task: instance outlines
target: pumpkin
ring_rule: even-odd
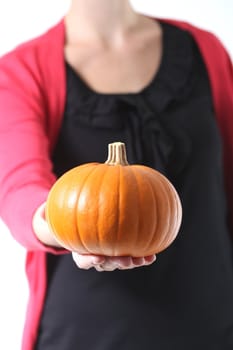
[[[182,211],[179,197],[175,189],[165,176],[150,167],[139,165],[129,165],[127,161],[125,145],[119,142],[109,144],[109,154],[106,163],[89,163],[78,166],[68,171],[58,179],[50,190],[46,203],[45,215],[50,228],[58,242],[67,249],[82,254],[91,254],[111,256],[123,256],[142,257],[157,253],[168,247],[176,238],[181,222]]]

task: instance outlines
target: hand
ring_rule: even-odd
[[[152,255],[140,258],[130,257],[129,256],[125,257],[112,257],[92,255],[81,255],[75,252],[72,252],[72,256],[74,261],[79,268],[84,269],[89,269],[94,267],[98,272],[107,271],[113,271],[117,269],[124,270],[136,268],[136,267],[147,266],[151,264],[156,260],[156,256]]]
[[[156,260],[156,256],[152,255],[140,258],[130,257],[112,257],[92,255],[81,255],[75,252],[72,252],[73,259],[78,267],[82,269],[89,269],[94,267],[98,271],[112,271],[116,269],[124,270],[128,269],[132,269],[137,267],[146,266],[152,264]],[[34,215],[33,220],[33,225],[34,231],[38,239],[44,244],[55,247],[62,248],[62,247],[55,239],[51,232],[45,219],[45,207],[46,203],[39,206]]]

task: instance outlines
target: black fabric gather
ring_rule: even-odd
[[[151,80],[149,84],[138,93],[108,93],[99,93],[90,88],[87,84],[71,66],[67,62],[66,65],[68,80],[67,87],[68,91],[67,104],[67,114],[73,117],[76,123],[87,127],[106,129],[123,129],[126,123],[130,123],[133,130],[140,130],[140,139],[131,142],[135,144],[135,151],[137,155],[137,162],[147,165],[152,163],[157,170],[165,173],[173,149],[177,146],[172,139],[162,122],[161,113],[174,101],[185,98],[191,87],[190,80],[190,72],[192,68],[192,41],[188,35],[184,36],[177,35],[176,29],[171,29],[167,24],[163,24],[163,55],[159,69],[157,73]],[[175,139],[178,139],[183,153],[176,165],[175,173],[183,169],[191,147],[190,143],[186,136],[180,132]],[[127,135],[130,139],[133,137],[132,132]],[[156,147],[151,147],[151,145],[156,145]]]

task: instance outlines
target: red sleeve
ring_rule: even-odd
[[[0,216],[9,228],[14,238],[21,244],[29,250],[41,250],[56,253],[57,250],[43,245],[36,237],[32,228],[32,218],[35,211],[39,205],[45,201],[49,190],[56,179],[52,171],[52,165],[49,155],[49,141],[46,130],[46,121],[47,117],[46,104],[40,84],[41,76],[35,74],[38,70],[33,70],[36,60],[35,53],[26,53],[22,54],[21,50],[16,50],[0,58],[0,177]]]

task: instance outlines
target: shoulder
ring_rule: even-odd
[[[194,35],[197,36],[204,38],[208,38],[212,41],[216,43],[220,43],[220,41],[215,34],[212,33],[212,32],[202,28],[194,25],[188,22],[170,19],[160,19],[161,21],[175,26],[189,32]]]
[[[205,51],[209,50],[210,55],[213,53],[221,56],[224,57],[224,56],[229,58],[229,56],[226,49],[220,39],[213,33],[212,32],[194,25],[190,23],[182,21],[170,19],[161,19],[161,21],[172,25],[188,32],[193,38],[201,50],[203,47],[207,47]]]
[[[209,31],[198,27],[186,22],[179,21],[175,20],[166,19],[162,19],[162,21],[175,26],[185,31],[190,34],[193,38],[198,48],[207,69],[212,85],[222,88],[222,83],[223,81],[227,82],[228,90],[232,92],[233,88],[233,68],[232,61],[229,54],[221,41],[216,35]]]
[[[16,89],[17,87],[26,91],[30,91],[30,94],[35,93],[36,95],[41,94],[41,90],[49,90],[50,86],[55,84],[54,80],[62,75],[63,59],[64,29],[64,23],[62,19],[61,21],[41,35],[35,38],[21,44],[11,51],[7,53],[0,58],[0,90],[10,87]]]
[[[62,51],[63,42],[64,38],[64,24],[62,19],[61,21],[49,29],[45,32],[37,37],[20,44],[15,48],[9,52],[0,57],[0,70],[9,69],[15,67],[19,68],[20,65],[23,68],[30,67],[32,68],[38,65],[42,64],[46,61],[52,56],[52,52],[58,50]]]

